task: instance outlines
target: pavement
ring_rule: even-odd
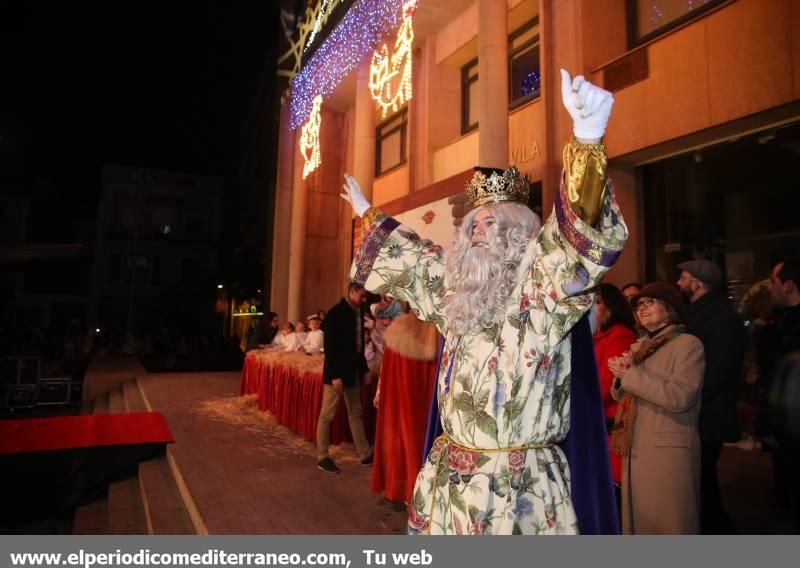
[[[361,466],[352,444],[332,448],[332,456],[343,471],[335,475],[318,470],[315,447],[273,420],[269,413],[257,411],[255,397],[239,397],[241,373],[237,372],[200,373],[148,374],[139,379],[152,408],[164,414],[176,440],[172,448],[174,457],[210,534],[405,534],[406,513],[396,511],[381,497],[370,493],[371,468]]]

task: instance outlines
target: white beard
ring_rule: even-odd
[[[467,335],[476,334],[504,322],[508,304],[519,282],[528,275],[536,256],[535,240],[531,238],[540,228],[538,217],[528,209],[515,204],[500,204],[491,208],[497,221],[488,234],[486,245],[473,246],[471,242],[472,220],[479,210],[474,210],[465,217],[462,227],[457,231],[455,241],[446,254],[444,283],[447,290],[443,312],[446,330],[457,335]]]
[[[445,282],[449,290],[445,306],[445,313],[448,328],[459,335],[479,332],[503,321],[508,300],[517,283],[516,265],[503,262],[504,252],[495,247],[481,246],[473,246],[464,253],[459,267],[448,266]]]

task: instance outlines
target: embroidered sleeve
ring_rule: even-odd
[[[628,231],[617,205],[611,181],[603,176],[604,187],[600,193],[592,190],[601,201],[598,218],[594,224],[586,223],[579,212],[588,213],[590,208],[587,203],[575,199],[587,186],[583,184],[576,172],[588,170],[587,163],[576,169],[575,160],[587,162],[588,157],[574,149],[564,152],[565,159],[572,157],[573,162],[566,165],[552,213],[537,237],[537,257],[531,272],[531,282],[527,284],[526,290],[535,305],[551,313],[557,329],[556,336],[564,336],[591,306],[592,296],[584,293],[600,282],[605,274],[618,258],[628,237]],[[597,178],[599,169],[593,166],[591,175]],[[579,192],[570,199],[570,191]],[[596,145],[591,145],[593,152],[597,151]]]
[[[383,217],[371,225],[355,256],[351,270],[351,279],[375,294],[386,294],[406,301],[419,312],[421,318],[443,328],[441,312],[444,295],[444,265],[442,248],[428,240],[421,239],[413,230],[390,217]]]
[[[607,159],[604,144],[581,144],[572,137],[565,147],[563,153],[564,175],[566,191],[566,197],[572,211],[583,221],[591,226],[595,225],[600,216],[607,179]]]

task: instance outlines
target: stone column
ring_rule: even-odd
[[[307,197],[308,189],[307,184],[303,177],[304,159],[300,154],[298,144],[293,144],[292,154],[294,158],[293,177],[291,199],[291,221],[289,229],[287,309],[285,314],[280,314],[282,321],[296,321],[302,317],[303,302],[305,251],[306,245],[307,207]],[[276,234],[276,246],[281,247],[281,244]],[[295,140],[300,135],[296,133]],[[312,172],[310,176],[316,173]]]
[[[479,0],[478,68],[479,72],[479,166],[505,168],[509,166],[508,126],[508,42],[507,5],[506,1],[490,0]]]
[[[271,277],[271,289],[269,309],[278,313],[282,319],[286,316],[288,309],[288,294],[289,256],[287,252],[287,244],[291,241],[292,186],[293,184],[295,155],[297,151],[295,132],[289,128],[290,109],[288,97],[283,96],[281,100],[281,111],[275,203],[272,242],[272,257],[271,274],[266,275]]]
[[[359,67],[357,73],[355,104],[355,120],[353,142],[353,169],[351,173],[360,185],[367,199],[371,201],[375,171],[375,103],[369,90],[369,72],[370,62],[368,58]]]

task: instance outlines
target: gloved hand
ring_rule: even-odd
[[[352,205],[351,206],[358,217],[362,217],[365,211],[371,207],[371,205],[364,196],[362,191],[355,178],[346,173],[344,173],[345,183],[343,186],[343,193],[339,196]]]
[[[602,138],[606,130],[614,100],[611,93],[588,82],[580,75],[572,79],[567,71],[562,68],[562,98],[564,106],[573,119],[573,132],[576,138],[598,140]]]

